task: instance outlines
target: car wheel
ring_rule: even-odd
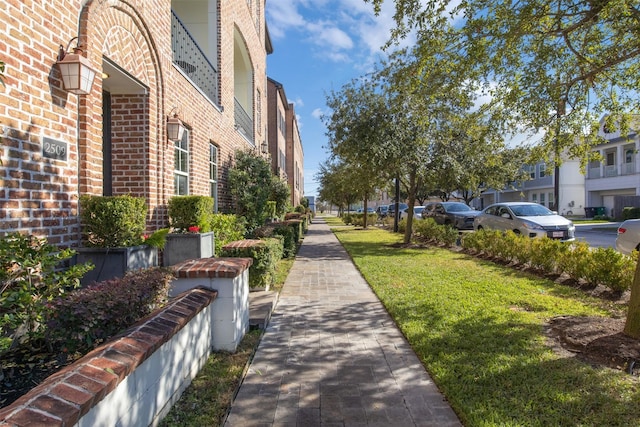
[[[520,230],[516,229],[513,230],[514,234],[519,235],[521,234]]]

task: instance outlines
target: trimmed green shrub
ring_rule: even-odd
[[[66,352],[86,352],[130,326],[167,302],[170,284],[173,279],[172,270],[159,268],[132,271],[123,277],[98,283],[86,288],[77,290],[64,297],[58,298],[48,304],[47,339],[53,348]]]
[[[282,236],[283,240],[283,258],[291,258],[295,256],[297,251],[297,242],[295,237],[295,233],[293,227],[279,224],[274,229],[272,234]]]
[[[292,229],[294,233],[294,238],[296,242],[300,242],[302,240],[303,236],[302,221],[298,219],[291,219],[293,220],[288,220],[284,222],[284,224],[292,228]]]
[[[277,236],[253,241],[244,247],[222,248],[221,256],[226,257],[230,257],[253,258],[253,263],[249,270],[249,285],[251,289],[260,288],[266,288],[273,284],[278,261],[283,258],[283,237]]]
[[[144,198],[127,195],[115,196],[100,196],[82,195],[80,199],[80,217],[82,229],[82,244],[87,247],[121,247],[136,246],[143,243],[146,224],[147,205]]]
[[[207,196],[190,195],[188,196],[175,196],[170,198],[168,204],[168,211],[169,221],[172,232],[183,233],[189,232],[191,227],[197,227],[196,232],[205,233],[211,231],[211,227],[214,205],[214,198]]]
[[[618,292],[629,289],[632,284],[638,256],[636,251],[630,256],[623,255],[612,248],[591,248],[586,242],[576,241],[569,243],[547,238],[531,238],[507,232],[481,230],[477,232],[465,234],[462,239],[461,244],[464,248],[475,253],[480,253],[530,266],[542,272],[560,274],[564,273],[578,281],[584,281],[594,286],[601,285]]]
[[[46,239],[28,235],[13,233],[0,237],[0,341],[0,351],[19,342],[32,342],[43,337],[45,333],[43,322],[48,302],[79,286],[81,277],[94,266],[88,264],[78,264],[65,269],[61,269],[61,264],[72,257],[76,253],[71,249],[61,249],[47,243]]]
[[[214,233],[216,243],[215,245],[215,255],[220,257],[221,248],[225,245],[231,242],[241,240],[245,237],[246,233],[245,219],[232,214],[213,214],[211,217],[211,229]]]
[[[614,291],[624,291],[630,288],[633,280],[634,273],[634,269],[630,268],[629,256],[624,255],[612,248],[592,248],[590,254],[591,262],[585,278],[588,282],[597,285],[602,285]]]
[[[413,234],[424,240],[447,246],[451,246],[455,245],[459,237],[459,231],[450,226],[437,224],[433,218],[427,218],[423,220],[414,220],[413,225]],[[399,221],[399,231],[403,232],[406,220]]]
[[[267,224],[253,231],[253,237],[257,239],[261,239],[273,237],[281,238],[283,245],[283,258],[290,258],[296,255],[297,247],[297,243],[295,235],[294,228],[283,223],[274,223],[270,224]]]
[[[640,218],[640,207],[624,207],[622,213],[623,220],[632,219],[636,219]]]
[[[345,224],[360,227],[364,226],[364,213],[342,213],[342,219]],[[376,223],[377,219],[377,214],[373,213],[368,213],[367,224],[372,225]]]

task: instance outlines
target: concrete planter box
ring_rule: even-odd
[[[163,252],[163,266],[169,266],[174,265],[186,260],[204,258],[209,258],[214,256],[214,232],[208,232],[206,233],[173,233],[167,234],[165,246]]]
[[[95,268],[84,275],[80,282],[84,286],[93,283],[124,276],[126,272],[141,269],[154,267],[158,266],[158,252],[157,248],[144,245],[138,245],[140,246],[112,248],[74,248],[77,252],[76,261],[80,264],[87,262],[93,263]]]

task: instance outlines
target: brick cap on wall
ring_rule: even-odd
[[[221,257],[219,258],[202,258],[183,261],[171,267],[176,278],[234,278],[240,275],[251,266],[253,262],[252,258]]]
[[[0,427],[33,425],[62,426],[72,426],[141,364],[217,297],[217,291],[200,288],[194,288],[175,297],[164,307],[160,308],[125,331],[92,351],[77,361],[52,375],[29,392],[8,406],[0,409]]]
[[[266,242],[262,240],[258,239],[245,239],[231,242],[223,246],[222,249],[225,250],[241,248],[245,248],[257,246],[266,246]]]

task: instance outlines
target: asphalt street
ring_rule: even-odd
[[[620,223],[607,223],[605,224],[576,224],[576,239],[586,241],[592,247],[610,247],[615,248],[615,242],[617,235],[617,229]]]

